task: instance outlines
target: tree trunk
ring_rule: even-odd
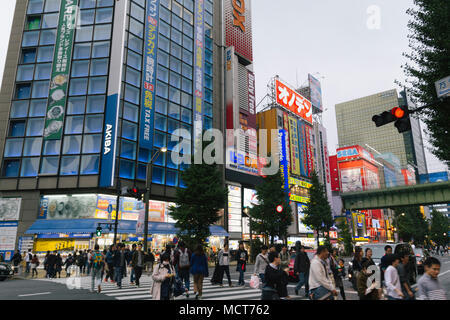
[[[319,237],[319,231],[317,231],[317,244],[318,248],[320,244]]]

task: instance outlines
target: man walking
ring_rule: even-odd
[[[96,244],[94,248],[95,251],[90,255],[90,261],[88,262],[91,266],[92,267],[91,272],[92,272],[91,277],[91,292],[94,292],[94,284],[98,289],[98,293],[101,293],[101,289],[102,273],[104,269],[105,265],[105,259],[102,253],[100,253],[98,244]]]
[[[132,273],[134,272],[136,284],[138,288],[140,285],[140,279],[142,274],[144,263],[145,256],[143,251],[142,250],[142,244],[139,243],[138,247],[137,245],[137,250],[134,250],[132,257],[131,265],[132,267]]]
[[[186,292],[186,298],[189,298],[190,282],[190,262],[192,254],[190,250],[186,248],[184,242],[180,241],[178,245],[178,250],[174,254],[174,258],[175,268],[179,278],[184,281]]]
[[[31,249],[28,249],[28,253],[27,253],[25,261],[26,261],[26,273],[29,274],[30,272],[30,267],[31,261],[33,257],[31,251]]]
[[[257,255],[254,267],[254,271],[253,273],[254,275],[258,275],[261,281],[262,286],[264,286],[264,282],[265,282],[264,276],[266,268],[269,264],[268,255],[268,248],[266,245],[262,245],[261,247],[261,251],[262,252]]]
[[[120,290],[122,287],[122,279],[124,271],[126,267],[125,250],[125,245],[121,243],[119,245],[118,243],[118,248],[114,253],[113,260],[115,275],[115,281]]]
[[[126,256],[127,264],[131,264],[130,279],[130,284],[134,284],[135,280],[135,270],[132,264],[132,259],[136,250],[136,244],[132,244],[132,248],[131,253],[128,253],[126,250]],[[127,256],[130,255],[130,258]]]
[[[418,300],[447,300],[446,294],[444,290],[440,284],[438,278],[440,271],[440,266],[441,264],[439,260],[433,257],[429,257],[425,260],[424,265],[425,272],[418,282]]]
[[[404,297],[401,287],[400,280],[398,272],[396,268],[400,264],[400,259],[398,255],[394,254],[386,255],[388,266],[385,272],[384,276],[386,289],[386,293],[388,300],[402,300]]]
[[[330,276],[327,269],[327,264],[326,260],[329,254],[328,249],[324,246],[319,246],[317,250],[316,255],[313,259],[311,263],[309,282],[311,295],[310,295],[313,300],[334,300],[333,296],[337,296],[337,292],[334,285],[333,281]]]
[[[299,281],[295,289],[296,296],[297,294],[298,296],[298,292],[303,285],[305,285],[305,297],[309,297],[308,293],[309,291],[309,280],[310,262],[309,258],[306,253],[305,250],[304,246],[300,246],[300,251],[296,254],[294,266],[294,273],[299,276]]]
[[[409,280],[410,278],[410,274],[408,265],[409,259],[409,252],[403,252],[400,256],[400,263],[397,267],[397,271],[400,279],[401,287],[402,292],[405,300],[415,300],[414,292],[412,290],[411,285]]]
[[[280,267],[283,271],[285,268],[289,268],[290,260],[290,255],[287,249],[287,246],[285,245],[283,245],[280,253],[280,257],[281,261]]]
[[[219,281],[221,288],[223,285],[223,281],[224,273],[226,273],[228,280],[229,285],[230,287],[234,286],[232,285],[230,273],[229,268],[230,256],[228,244],[225,244],[223,249],[219,251],[218,256],[218,262],[220,270],[219,276],[220,282]]]

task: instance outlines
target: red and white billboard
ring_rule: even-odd
[[[234,47],[236,53],[250,63],[253,61],[252,42],[251,4],[251,0],[224,0],[225,35],[226,47]]]
[[[294,90],[287,85],[277,79],[275,80],[276,96],[276,100],[277,104],[294,113],[312,125],[312,105],[310,101]]]

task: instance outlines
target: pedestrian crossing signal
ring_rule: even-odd
[[[96,236],[100,237],[102,234],[102,227],[97,227],[96,232]]]

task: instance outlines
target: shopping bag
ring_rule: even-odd
[[[258,289],[260,285],[260,280],[258,276],[254,275],[252,275],[251,278],[250,283],[250,287],[254,289]]]

